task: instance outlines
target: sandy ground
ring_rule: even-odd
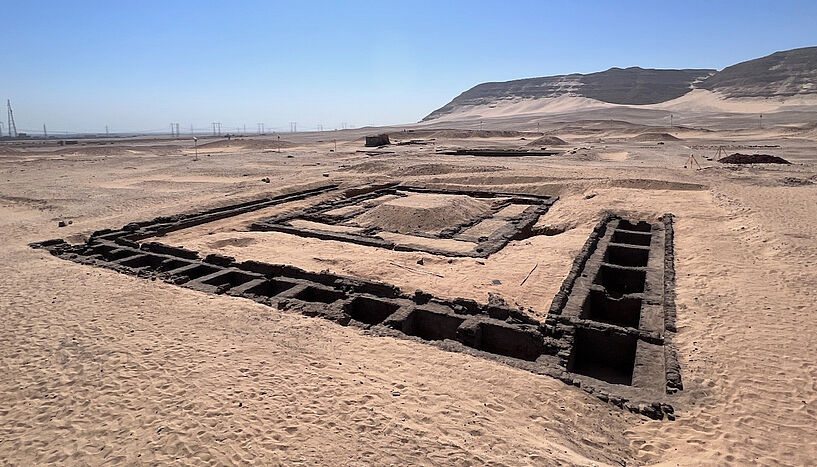
[[[813,464],[817,454],[817,316],[814,309],[817,277],[817,143],[809,130],[669,131],[681,141],[631,141],[637,134],[669,130],[612,124],[590,132],[594,124],[575,123],[542,129],[569,142],[567,155],[548,158],[491,158],[433,155],[438,146],[521,146],[541,135],[484,138],[440,137],[427,146],[392,146],[396,154],[365,155],[358,134],[304,135],[279,153],[258,142],[239,147],[223,145],[194,161],[184,143],[164,142],[81,147],[70,153],[41,148],[0,149],[0,305],[4,314],[0,330],[0,461],[11,465],[132,463],[226,464],[584,464]],[[623,411],[556,380],[414,342],[374,337],[363,331],[268,308],[243,299],[209,295],[64,261],[27,247],[28,242],[58,237],[79,241],[94,230],[165,215],[223,205],[327,182],[350,184],[391,180],[434,186],[560,195],[561,199],[538,223],[554,231],[514,243],[487,259],[436,257],[245,230],[252,220],[307,205],[308,200],[177,232],[161,240],[197,249],[386,281],[406,289],[487,301],[488,291],[543,315],[587,235],[605,210],[648,219],[671,211],[676,217],[678,344],[685,389],[675,399],[677,421],[655,421]],[[729,168],[705,159],[723,144],[733,152],[764,152],[786,157],[794,165]],[[690,153],[696,154],[704,170],[682,168]],[[523,286],[520,282],[536,262],[539,266]],[[752,150],[749,145],[780,145]],[[58,229],[58,220],[73,221]]]

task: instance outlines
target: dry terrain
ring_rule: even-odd
[[[196,160],[189,141],[147,138],[66,146],[36,144],[0,145],[0,304],[0,463],[12,465],[128,463],[337,465],[408,464],[501,465],[596,464],[813,464],[817,454],[817,153],[815,126],[733,130],[652,127],[616,122],[558,123],[515,128],[510,120],[498,131],[438,130],[427,125],[392,130],[392,142],[415,140],[425,144],[394,145],[363,153],[363,131],[330,132],[249,138],[203,145]],[[27,244],[56,237],[80,243],[93,231],[165,215],[192,212],[333,182],[345,187],[391,181],[426,187],[553,195],[561,198],[538,222],[534,234],[484,259],[390,250],[274,232],[249,232],[251,222],[308,206],[328,195],[281,205],[168,234],[162,242],[196,250],[387,282],[411,293],[417,288],[445,298],[468,297],[484,304],[492,293],[542,319],[597,220],[607,211],[653,221],[666,212],[675,215],[678,328],[676,340],[685,388],[673,397],[677,420],[654,420],[621,409],[553,378],[412,341],[373,336],[365,331],[223,295],[212,295],[58,259]],[[528,143],[544,136],[561,138],[563,154],[550,157],[483,157],[436,155],[437,149],[457,147],[531,148]],[[725,166],[710,159],[720,145],[733,152],[774,154],[793,164]],[[360,220],[396,223],[396,230],[438,229],[445,215],[408,224],[397,218]],[[426,208],[436,213],[448,201],[429,195]],[[703,168],[685,167],[692,153]],[[456,205],[457,209],[484,210],[483,205]]]

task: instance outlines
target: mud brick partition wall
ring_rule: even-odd
[[[237,262],[232,258],[219,255],[200,256],[197,252],[152,241],[138,242],[173,231],[332,190],[337,187],[330,186],[193,214],[158,218],[152,221],[129,224],[121,229],[95,232],[85,244],[71,245],[60,239],[31,244],[63,259],[147,278],[158,279],[202,292],[243,297],[260,303],[366,329],[371,334],[419,341],[445,349],[492,360],[564,381],[618,406],[658,419],[675,417],[671,401],[673,392],[682,389],[676,351],[671,344],[675,321],[672,216],[666,214],[659,223],[632,222],[608,215],[596,226],[556,297],[544,324],[523,310],[510,308],[503,303],[481,304],[468,299],[445,300],[420,291],[407,295],[392,285],[326,273],[313,273],[291,266],[249,261]]]
[[[543,195],[493,192],[466,190],[445,190],[392,184],[372,185],[355,190],[351,195],[325,201],[301,210],[276,216],[272,218],[253,223],[251,229],[255,231],[271,231],[306,237],[347,242],[399,251],[420,251],[442,256],[464,256],[485,258],[505,247],[511,241],[526,238],[532,235],[532,229],[541,216],[547,213],[558,197]],[[451,239],[474,244],[471,251],[451,251],[444,248],[396,243],[377,236],[382,230],[369,227],[359,234],[333,231],[327,229],[296,227],[290,223],[296,220],[304,220],[325,225],[349,225],[353,218],[365,210],[359,204],[387,196],[404,196],[408,194],[432,194],[466,196],[473,198],[490,199],[504,198],[503,203],[498,203],[490,213],[471,219],[464,223],[443,230],[437,234],[421,233],[416,232],[411,235],[435,239]],[[494,218],[501,209],[512,205],[525,206],[524,210],[516,215],[504,218],[505,224],[490,234],[475,240],[465,236],[466,230],[484,220]],[[331,213],[340,208],[354,208],[343,215]]]

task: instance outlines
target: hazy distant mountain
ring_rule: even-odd
[[[613,68],[606,71],[589,74],[574,74],[516,80],[504,82],[492,82],[480,84],[466,91],[441,108],[432,113],[423,120],[432,119],[451,112],[460,107],[488,104],[504,99],[523,98],[552,98],[567,95],[585,97],[616,104],[649,104],[662,102],[682,96],[690,90],[693,82],[708,77],[716,70],[663,70],[632,67],[627,69]]]
[[[817,94],[817,46],[775,53],[766,57],[737,64],[720,71],[705,69],[662,70],[633,67],[624,69],[614,68],[601,72],[588,74],[573,74],[515,80],[511,81],[482,83],[462,93],[444,106],[428,115],[422,120],[431,120],[448,114],[461,112],[480,107],[492,108],[522,101],[533,102],[566,96],[584,98],[611,104],[638,105],[663,103],[683,96],[695,89],[713,91],[726,98],[737,97],[769,97]]]
[[[703,89],[720,92],[727,97],[766,97],[789,96],[801,94],[817,94],[817,47],[808,47],[773,53],[768,56],[732,65],[717,73],[697,86]]]

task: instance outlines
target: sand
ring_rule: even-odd
[[[635,142],[651,142],[653,141],[658,142],[675,141],[679,141],[680,139],[668,133],[650,132],[645,132],[630,139]]]
[[[405,234],[418,233],[425,233],[436,234],[446,227],[455,226],[473,221],[480,216],[491,214],[491,203],[464,196],[437,194],[412,193],[407,196],[387,201],[350,220],[350,222],[366,227],[373,227],[392,232]]]
[[[817,339],[817,314],[813,313],[817,275],[817,184],[791,184],[790,179],[817,181],[816,141],[784,128],[671,132],[665,128],[573,122],[541,129],[572,141],[576,153],[546,158],[484,158],[434,155],[434,146],[399,146],[396,155],[364,156],[358,133],[338,134],[338,152],[318,134],[287,137],[299,147],[274,153],[232,147],[196,161],[185,151],[162,155],[114,151],[100,155],[57,154],[17,146],[0,157],[0,232],[5,240],[0,252],[0,300],[5,317],[0,328],[0,392],[0,459],[10,464],[176,463],[190,465],[238,463],[281,464],[585,464],[810,464],[817,455]],[[80,241],[92,231],[139,220],[222,205],[330,182],[355,184],[375,181],[409,181],[420,185],[559,195],[560,199],[536,226],[551,233],[516,241],[487,259],[442,258],[423,253],[391,251],[267,232],[245,232],[250,222],[331,198],[327,195],[169,234],[162,241],[192,248],[387,281],[407,290],[422,289],[443,297],[466,297],[485,302],[489,291],[543,316],[594,223],[607,211],[651,219],[669,211],[675,214],[679,356],[685,388],[674,400],[677,421],[655,421],[624,411],[551,378],[418,343],[371,336],[362,331],[225,296],[214,296],[69,262],[27,247],[28,242],[58,237]],[[793,164],[731,167],[703,159],[722,146],[781,145],[761,151],[783,157]],[[643,132],[670,132],[684,140],[659,146],[628,139]],[[497,135],[481,140],[497,147],[519,147],[524,141]],[[683,169],[690,152],[698,155],[704,170]],[[444,276],[410,272],[389,262]],[[501,171],[480,171],[478,167],[502,165]],[[522,280],[536,262],[540,264],[523,286]],[[460,144],[462,139],[441,140],[437,144]],[[410,166],[412,176],[393,175]]]
[[[517,97],[491,101],[480,105],[463,106],[426,123],[433,124],[456,124],[464,120],[479,119],[494,119],[506,117],[561,115],[568,115],[580,112],[594,112],[598,115],[601,111],[608,110],[624,115],[630,109],[638,109],[679,113],[699,113],[704,112],[712,114],[727,113],[750,114],[771,113],[789,110],[806,110],[813,113],[817,100],[814,94],[808,94],[759,99],[760,98],[728,98],[715,91],[695,89],[680,97],[658,104],[633,105],[613,104],[590,98],[567,94],[558,97],[536,98],[521,98]]]

